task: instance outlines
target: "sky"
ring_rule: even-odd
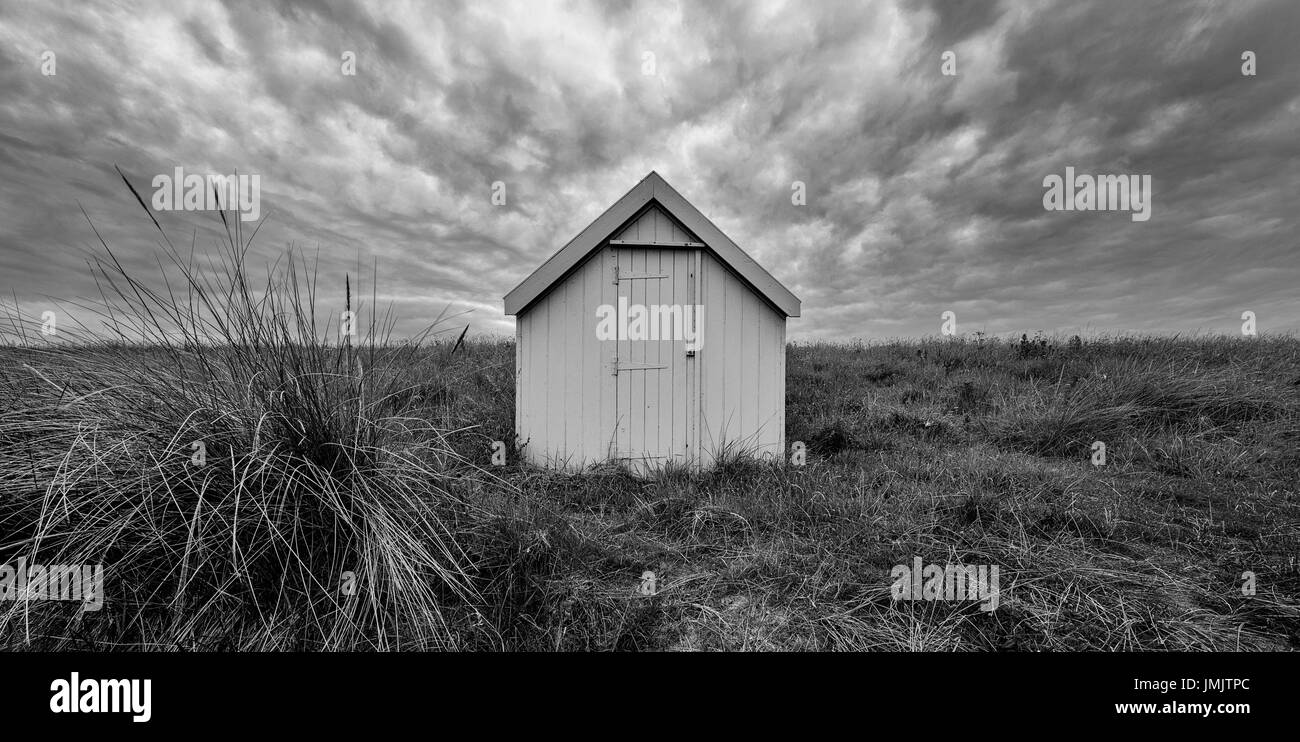
[[[322,301],[341,307],[345,274],[395,318],[397,335],[414,335],[439,319],[473,334],[514,335],[501,298],[653,169],[802,300],[802,316],[788,320],[790,339],[839,341],[937,335],[949,311],[960,334],[1240,333],[1247,310],[1262,333],[1300,332],[1300,2],[1260,1],[914,1],[238,3],[178,0],[154,3],[0,1],[0,297],[34,315],[51,306],[67,312],[99,292],[86,264],[87,251],[100,251],[92,223],[128,271],[146,281],[160,277],[158,234],[115,168],[150,202],[160,175],[257,175],[259,220],[249,265],[272,265],[291,249],[315,264]],[[1048,209],[1051,176],[1063,177],[1074,173],[1150,181],[1148,209]],[[223,227],[215,211],[171,209],[154,214],[173,242],[200,256],[218,254]]]

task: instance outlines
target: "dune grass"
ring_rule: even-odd
[[[987,339],[790,346],[786,438],[808,444],[806,467],[739,459],[694,478],[677,472],[641,481],[616,472],[548,473],[511,465],[501,473],[523,493],[511,506],[527,563],[513,570],[514,594],[533,597],[516,625],[515,645],[538,649],[630,649],[1015,651],[1270,650],[1300,646],[1300,345],[1295,338],[1115,338],[1035,346]],[[1002,605],[987,613],[971,603],[893,601],[889,570],[917,556],[929,563],[999,564]],[[511,380],[512,344],[480,344],[457,362],[492,371],[444,388],[450,411],[462,402],[473,416]],[[482,430],[454,438],[465,456],[487,466],[489,441],[510,434],[509,406],[504,401]],[[636,593],[642,571],[655,571],[660,590],[653,598]],[[1106,443],[1106,464],[1092,464],[1096,441]],[[1254,595],[1243,594],[1245,572],[1255,574]]]
[[[908,343],[791,346],[787,438],[808,444],[807,466],[736,459],[708,473],[638,479],[608,468],[574,476],[490,462],[490,441],[510,438],[513,345],[474,340],[450,355],[448,343],[376,349],[360,384],[329,364],[340,350],[329,344],[286,343],[281,354],[316,354],[315,361],[263,352],[255,362],[223,347],[12,349],[6,353],[0,451],[7,555],[108,565],[110,601],[103,614],[78,615],[71,605],[10,604],[2,620],[7,641],[20,646],[263,648],[1022,650],[1293,649],[1300,645],[1299,349],[1294,339],[1100,341],[1044,358],[1021,358],[1014,344]],[[989,614],[968,603],[891,601],[890,568],[918,556],[935,563],[1000,564],[1003,601]],[[355,597],[340,594],[338,576],[349,569],[361,576]],[[207,440],[208,466],[192,467],[190,440]],[[646,569],[657,574],[657,595],[637,592]],[[1107,442],[1106,466],[1091,464],[1092,441]],[[1256,594],[1241,593],[1245,571],[1256,574]],[[210,370],[186,354],[209,355]]]
[[[412,358],[421,352],[419,342],[389,343],[386,322],[371,313],[370,325],[340,334],[340,315],[351,302],[349,290],[333,316],[317,317],[314,274],[295,256],[267,270],[263,284],[253,286],[241,235],[228,231],[229,242],[201,268],[165,241],[163,281],[129,275],[106,243],[91,267],[102,288],[101,301],[83,307],[95,321],[60,331],[57,341],[10,349],[0,375],[0,503],[0,563],[104,564],[110,594],[105,611],[83,615],[75,603],[0,602],[0,635],[5,643],[56,649],[90,647],[273,649],[457,648],[464,638],[451,624],[482,617],[472,562],[460,543],[486,520],[482,508],[464,493],[492,477],[460,459],[432,421],[410,415]],[[10,313],[14,327],[28,319]]]
[[[103,564],[107,596],[103,611],[83,613],[75,603],[0,601],[0,646],[22,649],[259,650],[434,649],[507,650],[1255,650],[1300,648],[1300,341],[1293,337],[1100,338],[1087,341],[959,339],[789,346],[786,440],[807,443],[806,466],[734,456],[702,475],[673,471],[642,479],[608,467],[571,475],[491,462],[491,441],[513,439],[514,347],[510,341],[455,341],[436,326],[416,341],[392,342],[387,321],[360,302],[357,336],[340,338],[338,312],[353,308],[350,288],[321,297],[310,265],[291,255],[255,283],[238,230],[201,268],[164,238],[162,276],[129,276],[106,243],[93,266],[104,294],[90,309],[96,324],[62,330],[57,343],[21,329],[0,353],[0,563]],[[920,556],[927,562],[1000,566],[1002,603],[988,613],[969,602],[893,601],[890,569]],[[654,595],[640,590],[646,570],[657,576]],[[1255,574],[1255,594],[1242,593],[1245,571]],[[1105,465],[1092,463],[1097,442],[1105,443]],[[31,326],[13,308],[11,327]]]

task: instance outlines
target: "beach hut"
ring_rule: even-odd
[[[759,457],[784,455],[785,319],[800,314],[800,301],[657,174],[652,172],[504,297],[505,313],[516,317],[516,435],[523,459],[534,464],[574,471],[602,462],[621,462],[639,474],[671,464],[698,471],[728,452],[748,452]]]

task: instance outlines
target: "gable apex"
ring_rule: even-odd
[[[725,265],[739,275],[761,295],[786,316],[799,316],[802,302],[774,278],[665,181],[656,171],[651,170],[643,179],[504,297],[505,314],[518,315],[594,251],[614,238],[649,206],[658,208],[683,228],[685,233],[699,240]]]

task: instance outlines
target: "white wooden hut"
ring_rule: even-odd
[[[656,173],[652,172],[504,297],[505,314],[516,316],[516,434],[524,458],[531,463],[574,471],[609,460],[622,461],[639,474],[670,463],[694,469],[707,467],[725,452],[741,450],[760,456],[782,456],[785,448],[785,317],[799,316],[801,302]]]

